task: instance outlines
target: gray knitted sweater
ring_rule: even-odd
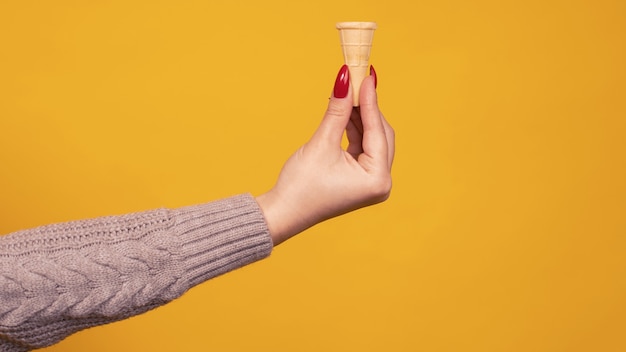
[[[206,204],[170,210],[164,209],[45,226],[0,236],[0,351],[26,351],[54,344],[71,334],[83,329],[127,318],[160,306],[178,297],[190,288],[211,278],[268,256],[272,249],[272,242],[263,216],[254,198],[249,195],[241,195]]]

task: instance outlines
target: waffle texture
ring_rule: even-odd
[[[353,89],[353,106],[359,106],[359,97],[360,87],[364,78],[368,75],[369,61],[373,38],[377,25],[375,22],[341,22],[336,24],[336,28],[338,29],[344,57],[345,64],[349,66],[350,74],[350,82]]]
[[[272,241],[262,213],[252,195],[245,194],[205,204],[174,209],[160,209],[144,212],[50,225],[0,236],[0,351],[7,352],[27,351],[51,345],[80,330],[120,320],[151,310],[180,296],[190,288],[216,276],[269,256],[272,250]]]

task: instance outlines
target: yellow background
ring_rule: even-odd
[[[350,20],[378,21],[371,60],[379,74],[379,96],[382,109],[398,133],[393,195],[387,203],[323,223],[275,249],[271,258],[201,285],[171,304],[133,319],[77,333],[49,351],[626,351],[626,5],[625,1],[329,1],[15,1],[0,2],[0,234],[54,222],[142,210],[195,204],[243,192],[261,193],[271,187],[284,160],[310,136],[320,120],[342,59],[334,22]]]

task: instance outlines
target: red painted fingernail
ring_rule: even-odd
[[[373,65],[370,65],[370,75],[374,77],[374,79],[375,89],[377,86],[377,75]]]
[[[344,64],[339,71],[335,82],[334,89],[334,97],[339,98],[344,98],[347,96],[349,88],[349,73],[348,66]]]

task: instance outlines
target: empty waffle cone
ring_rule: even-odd
[[[348,65],[350,73],[350,81],[353,93],[353,106],[359,106],[359,93],[361,84],[363,80],[368,74],[370,50],[372,45],[374,32],[377,27],[376,22],[341,22],[336,24],[336,27],[339,31],[340,39],[344,56],[345,65]]]

